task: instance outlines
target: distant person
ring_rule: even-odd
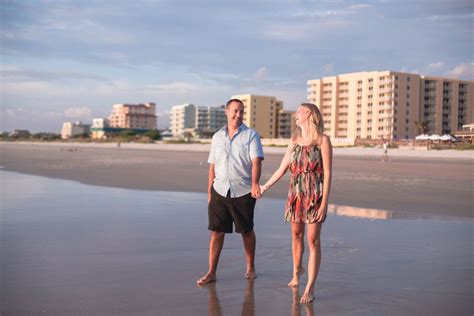
[[[246,260],[246,278],[251,279],[256,278],[255,261],[255,253],[256,239],[254,231],[254,209],[257,199],[261,197],[259,182],[261,173],[261,162],[264,156],[259,134],[242,123],[244,106],[241,100],[232,99],[227,102],[225,109],[227,124],[213,135],[211,149],[208,160],[209,164],[208,187],[208,217],[209,223],[208,228],[211,232],[209,250],[209,271],[197,281],[198,286],[216,281],[216,273],[220,254],[223,247],[225,233],[233,233],[233,225],[235,225],[235,232],[242,234]]]
[[[120,139],[117,143],[117,148],[121,148],[121,142]]]
[[[285,208],[285,221],[291,222],[292,240],[293,275],[288,287],[297,287],[299,283],[299,278],[305,271],[302,265],[302,260],[304,249],[304,239],[305,225],[307,230],[307,240],[309,248],[308,271],[308,279],[306,287],[300,301],[302,303],[311,303],[314,299],[314,288],[321,261],[321,248],[320,239],[322,224],[325,220],[327,212],[329,195],[331,187],[332,153],[332,147],[329,137],[323,134],[323,121],[320,111],[313,103],[302,103],[295,114],[296,129],[292,136],[290,143],[279,167],[267,182],[261,188],[262,195],[273,185],[282,178],[289,168],[291,172],[291,177],[287,202]]]
[[[382,161],[390,161],[390,159],[388,155],[388,142],[385,140],[383,140],[383,152]]]

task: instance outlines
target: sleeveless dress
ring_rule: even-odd
[[[303,146],[295,144],[290,157],[289,168],[292,173],[287,201],[285,208],[285,221],[296,223],[312,223],[316,222],[316,217],[322,201],[323,177],[323,169],[320,149],[315,145]],[[326,220],[323,217],[323,222]]]

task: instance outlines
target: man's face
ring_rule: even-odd
[[[227,117],[227,124],[232,127],[237,128],[242,124],[244,108],[242,104],[238,102],[231,102],[228,106],[225,111],[225,113]]]

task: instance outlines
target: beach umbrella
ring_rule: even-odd
[[[455,138],[450,135],[446,134],[442,136],[441,135],[440,140],[445,141],[455,141]]]
[[[429,135],[429,140],[435,141],[440,140],[440,136],[438,134],[434,134],[430,136]]]
[[[415,137],[417,138],[414,139],[419,140],[428,140],[429,138],[430,137],[426,134],[422,134]]]

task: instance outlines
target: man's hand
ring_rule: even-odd
[[[257,184],[252,184],[252,189],[251,196],[256,199],[259,199],[261,196],[262,195],[260,190],[260,186],[257,182]]]

